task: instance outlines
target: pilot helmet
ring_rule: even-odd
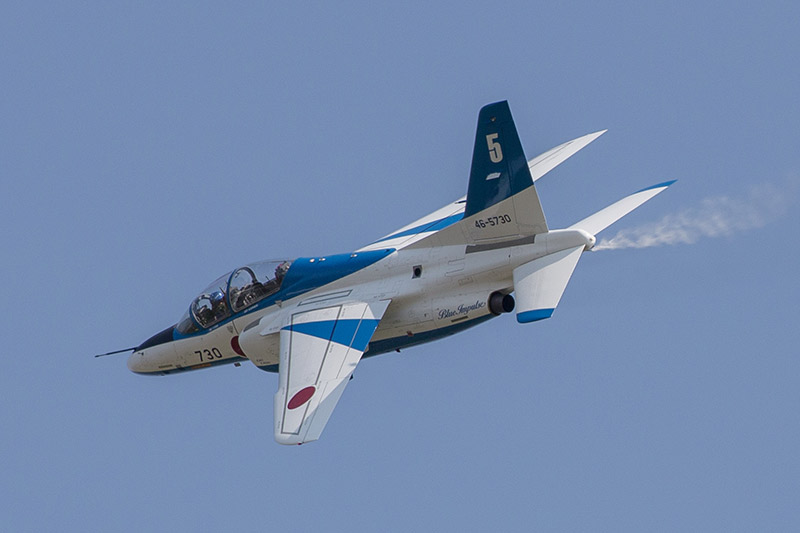
[[[215,304],[223,302],[225,297],[223,292],[221,291],[213,291],[210,296],[210,300]]]

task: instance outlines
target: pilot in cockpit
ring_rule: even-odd
[[[228,315],[228,310],[225,295],[222,291],[214,291],[210,297],[214,321],[221,319]]]
[[[277,282],[278,286],[280,286],[291,264],[291,261],[283,261],[275,270],[275,279]]]
[[[221,277],[214,282],[193,301],[189,309],[175,327],[180,334],[190,334],[202,329],[208,328],[231,316],[244,310],[278,291],[291,265],[291,261],[265,261],[247,265]]]

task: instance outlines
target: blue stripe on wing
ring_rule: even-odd
[[[283,329],[327,340],[350,347],[363,352],[378,325],[379,320],[373,319],[344,319],[342,320],[331,320],[303,323],[287,326]]]

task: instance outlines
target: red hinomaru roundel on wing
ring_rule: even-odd
[[[288,409],[292,410],[297,408],[301,406],[311,399],[316,390],[314,386],[309,386],[297,392],[291,399],[288,404]]]

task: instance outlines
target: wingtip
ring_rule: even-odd
[[[665,189],[675,183],[678,180],[672,180],[664,182],[644,188],[636,192],[638,193],[647,191],[661,188]]]
[[[569,142],[570,143],[577,141],[581,141],[586,140],[584,147],[585,146],[592,142],[604,134],[609,130],[605,129],[586,134]]]

